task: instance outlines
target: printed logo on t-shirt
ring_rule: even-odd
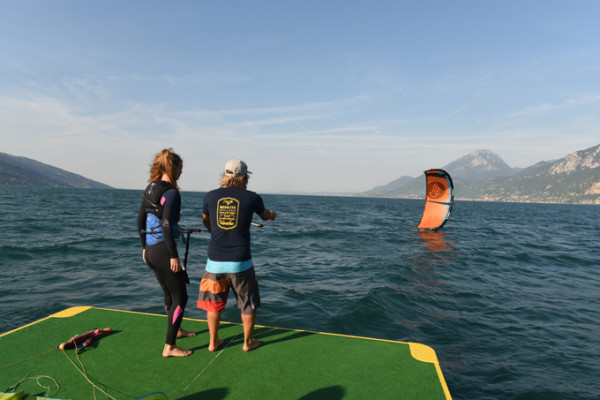
[[[236,228],[238,224],[239,206],[239,201],[234,198],[226,197],[218,200],[217,205],[217,225],[222,229],[226,230]]]

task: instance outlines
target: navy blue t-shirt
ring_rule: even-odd
[[[242,188],[232,187],[230,188],[221,188],[208,192],[204,199],[203,214],[210,216],[211,230],[211,237],[208,248],[208,258],[214,261],[246,261],[251,259],[250,240],[250,227],[254,213],[261,214],[265,211],[263,200],[257,193]]]

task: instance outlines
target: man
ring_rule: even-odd
[[[256,314],[256,310],[260,305],[260,296],[250,248],[250,227],[254,212],[264,220],[274,220],[277,213],[265,208],[261,196],[247,189],[250,171],[244,161],[236,159],[227,162],[221,180],[220,187],[206,194],[203,205],[203,222],[211,236],[208,248],[208,258],[206,268],[201,281],[197,306],[207,311],[207,318],[210,336],[209,351],[216,351],[223,342],[219,337],[218,332],[222,312],[225,308],[230,288],[232,289],[240,309],[244,332],[243,351],[250,351],[260,346],[260,342],[252,338]]]

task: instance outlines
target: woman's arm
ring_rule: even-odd
[[[170,189],[165,192],[161,201],[164,199],[162,224],[162,229],[171,261],[171,270],[178,273],[181,269],[181,264],[179,258],[177,247],[173,233],[173,227],[177,225],[177,212],[179,208],[180,198],[179,192],[175,189]]]
[[[146,234],[142,232],[146,229],[146,213],[142,202],[139,210],[137,220],[138,234],[139,234],[143,250],[142,257],[145,264],[146,262],[145,254],[146,240]]]

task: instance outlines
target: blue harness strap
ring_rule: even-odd
[[[161,221],[157,216],[148,212],[146,220],[146,230],[144,231],[146,234],[146,241],[147,245],[154,245],[166,241],[162,230]]]

